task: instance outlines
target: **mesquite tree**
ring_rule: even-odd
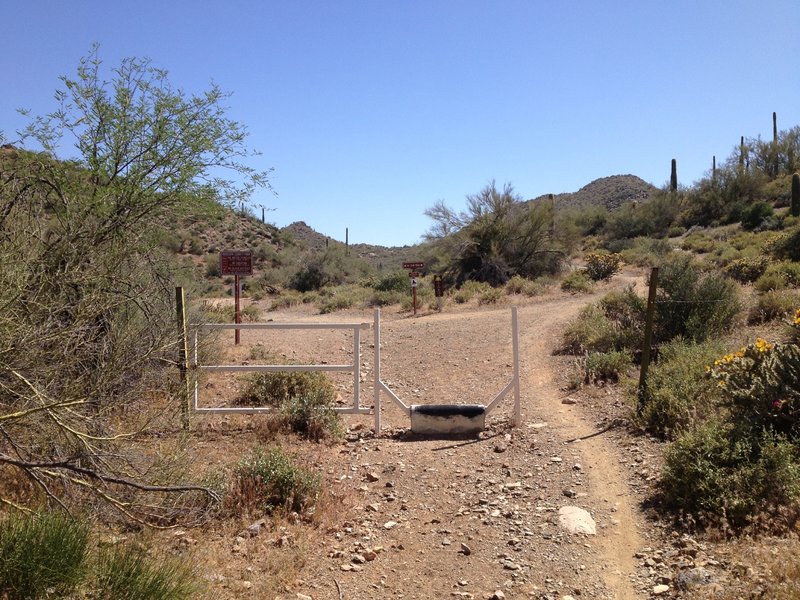
[[[553,236],[553,202],[522,202],[508,183],[500,192],[493,181],[478,193],[467,197],[467,210],[457,213],[440,201],[426,211],[426,215],[433,219],[434,225],[426,235],[441,258],[441,270],[451,284],[459,285],[468,280],[483,281],[498,286],[515,275],[533,278],[543,274],[557,272],[566,255],[562,243]]]
[[[238,202],[257,187],[267,185],[267,175],[243,163],[252,154],[245,145],[246,129],[225,116],[225,94],[215,86],[200,94],[190,96],[170,84],[166,73],[146,60],[126,59],[107,76],[96,49],[79,63],[76,77],[64,77],[56,94],[57,108],[49,115],[33,118],[18,142],[30,149],[2,149],[0,156],[0,483],[0,503],[25,510],[43,501],[69,507],[77,505],[111,506],[130,519],[159,525],[189,514],[211,493],[197,486],[175,484],[182,474],[173,461],[177,450],[138,442],[152,427],[171,427],[176,332],[172,308],[174,264],[159,252],[158,233],[180,211],[191,211],[218,201]]]

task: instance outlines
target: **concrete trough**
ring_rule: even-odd
[[[485,429],[486,406],[482,405],[470,404],[472,405],[414,405],[410,406],[411,426],[412,433],[424,435],[442,435],[479,433]]]

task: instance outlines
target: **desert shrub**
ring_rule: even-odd
[[[463,283],[453,294],[453,300],[460,305],[468,302],[478,295],[492,288],[488,283],[469,280]]]
[[[593,288],[593,284],[592,280],[585,269],[578,269],[571,272],[564,276],[561,282],[561,289],[571,293],[589,293]]]
[[[375,291],[369,298],[367,302],[369,306],[381,307],[401,303],[404,298],[408,295],[407,291],[403,292],[393,291]]]
[[[544,276],[533,280],[529,280],[523,288],[522,293],[527,296],[530,297],[538,296],[543,294],[547,291],[549,287],[553,286],[555,282],[554,278],[548,276]]]
[[[270,311],[275,311],[293,307],[303,303],[306,296],[306,294],[302,294],[294,291],[288,290],[290,291],[282,291],[277,297],[272,300],[268,309]]]
[[[300,513],[313,506],[318,498],[321,487],[320,477],[298,463],[295,458],[279,447],[272,447],[266,450],[258,446],[239,461],[234,470],[235,478],[232,491],[229,498],[243,507],[271,512],[278,510],[294,511]]]
[[[300,292],[317,291],[328,281],[319,264],[306,264],[297,270],[290,278],[288,284],[293,289]]]
[[[343,245],[332,245],[321,252],[309,251],[295,261],[299,266],[288,278],[288,286],[300,292],[318,291],[327,286],[340,286],[349,282],[354,282],[367,275],[371,272],[371,267],[363,260],[356,256],[348,254]]]
[[[205,266],[205,273],[207,277],[220,277],[221,273],[220,268],[220,258],[218,253],[213,253],[205,256],[204,260]]]
[[[518,276],[513,276],[508,282],[505,287],[506,293],[510,295],[517,294],[523,294],[529,297],[537,296],[543,294],[551,283],[550,278],[545,276],[533,280]]]
[[[800,226],[788,231],[771,241],[769,249],[774,256],[779,259],[788,259],[796,262],[800,262]]]
[[[780,261],[780,262],[769,264],[763,274],[755,283],[755,287],[760,291],[767,291],[771,289],[782,289],[786,287],[800,287],[800,263],[791,261]]]
[[[702,517],[725,518],[729,524],[740,526],[757,513],[788,505],[800,497],[800,447],[796,444],[800,434],[800,348],[795,344],[773,344],[759,338],[755,342],[715,360],[708,370],[711,378],[716,384],[728,411],[719,415],[728,421],[710,420],[682,433],[666,453],[662,480],[664,497],[671,506]],[[790,322],[793,328],[800,329],[800,318]]]
[[[759,295],[755,303],[748,311],[748,322],[753,323],[761,323],[773,321],[784,317],[792,313],[797,306],[800,305],[800,295],[797,291],[781,290],[768,291]]]
[[[599,305],[608,319],[612,322],[619,333],[616,345],[619,349],[639,347],[643,330],[646,307],[645,299],[637,295],[632,285],[625,290],[610,292],[599,301]]]
[[[199,309],[203,322],[212,323],[233,323],[234,319],[235,309],[233,305],[220,303],[211,301],[203,301]]]
[[[583,309],[577,319],[567,327],[564,333],[563,350],[571,354],[583,354],[591,351],[602,352],[609,351],[615,347],[616,335],[615,329],[598,304],[591,304]]]
[[[741,283],[749,283],[754,281],[764,274],[769,264],[769,258],[762,256],[751,258],[742,258],[734,260],[728,263],[724,270],[726,274],[735,280]]]
[[[620,350],[631,350],[638,347],[641,343],[646,303],[630,288],[622,292],[611,292],[599,301],[584,308],[577,319],[565,329],[563,350],[573,354],[581,354],[591,352],[608,352]]]
[[[788,261],[783,261],[771,264],[768,268],[768,272],[774,271],[783,274],[786,278],[788,285],[792,287],[800,287],[800,262]]]
[[[255,373],[246,378],[244,388],[235,401],[241,405],[279,407],[294,398],[310,395],[332,402],[335,398],[335,392],[333,384],[324,372],[316,371],[305,372],[277,371],[278,372]]]
[[[672,251],[672,245],[667,240],[642,237],[634,238],[628,248],[621,250],[621,256],[626,263],[641,266],[653,266],[660,263],[663,258]]]
[[[462,290],[456,290],[452,295],[453,301],[457,304],[465,304],[469,302],[474,295],[468,291]]]
[[[620,239],[640,237],[664,237],[676,220],[680,209],[681,198],[679,194],[662,194],[654,195],[648,202],[640,203],[626,203],[618,210],[610,214],[604,228],[607,239]]]
[[[324,299],[319,304],[319,308],[320,314],[328,314],[342,310],[353,308],[357,304],[356,299],[353,295],[338,294],[338,295]]]
[[[152,557],[145,549],[129,544],[103,549],[99,556],[97,571],[98,598],[104,598],[124,600],[148,600],[152,599],[175,600],[195,598],[202,588],[200,581],[190,564],[174,557]]]
[[[616,253],[602,253],[597,252],[586,255],[586,271],[590,279],[597,281],[608,279],[620,270],[622,263],[622,258],[620,254]]]
[[[573,209],[559,210],[556,215],[558,220],[557,227],[558,231],[569,230],[574,230],[578,232],[578,235],[585,237],[599,234],[603,229],[607,221],[609,215],[609,211],[606,207],[598,205],[588,205],[577,209]]]
[[[257,246],[253,253],[253,259],[258,263],[271,262],[270,266],[277,266],[281,262],[277,251],[273,245],[265,241]]]
[[[588,354],[585,359],[584,368],[585,374],[584,379],[586,383],[602,381],[609,381],[616,382],[625,372],[631,365],[631,354],[626,351],[612,351],[610,352],[593,352]]]
[[[741,223],[743,228],[747,230],[754,230],[764,225],[767,220],[774,216],[774,212],[773,207],[768,202],[758,201],[749,206],[743,213]]]
[[[786,288],[788,284],[785,275],[775,271],[762,274],[754,283],[754,288],[760,292],[767,292],[771,291],[782,290]]]
[[[339,438],[343,433],[342,421],[334,406],[333,398],[325,389],[318,388],[292,397],[283,403],[280,409],[278,418],[279,422],[289,430],[311,440],[319,441],[328,438]]]
[[[719,386],[708,375],[706,369],[723,351],[720,342],[707,342],[702,344],[686,343],[682,340],[675,340],[660,347],[658,361],[651,365],[647,375],[646,386],[639,400],[641,407],[636,419],[642,427],[661,438],[668,439],[698,422],[707,419],[716,412],[721,398]]]
[[[371,295],[371,291],[367,288],[355,285],[341,285],[334,287],[328,287],[324,289],[325,294],[321,293],[317,305],[321,314],[329,314],[340,310],[344,310],[356,307],[366,306],[369,302]]]
[[[203,254],[205,245],[203,241],[199,236],[195,235],[190,235],[188,242],[188,252],[193,255],[199,256]]]
[[[277,361],[277,356],[269,351],[262,343],[258,342],[251,347],[248,356],[249,360],[256,361],[261,361],[263,365],[266,361]]]
[[[261,320],[262,316],[260,309],[255,304],[249,304],[240,310],[240,315],[243,322],[257,322]]]
[[[490,288],[481,292],[478,298],[478,304],[481,305],[491,304],[495,304],[501,300],[504,294],[503,288]]]
[[[710,264],[714,265],[714,268],[723,268],[735,261],[742,258],[753,258],[753,256],[748,250],[742,251],[737,249],[727,244],[722,244],[708,257]]]
[[[670,238],[674,238],[679,237],[683,235],[687,232],[687,228],[683,226],[678,225],[674,225],[669,228],[667,235]]]
[[[736,284],[728,278],[715,273],[703,274],[689,256],[677,256],[665,262],[660,269],[657,290],[656,319],[656,338],[660,341],[667,341],[680,336],[692,341],[700,342],[728,328],[741,310]]]
[[[393,273],[380,277],[373,285],[374,289],[380,292],[407,292],[410,288],[410,283],[408,273],[403,270],[398,270]]]
[[[510,295],[514,295],[523,293],[525,287],[529,280],[519,275],[515,275],[509,279],[505,286],[506,293]]]
[[[87,570],[88,526],[63,513],[46,512],[39,515],[27,515],[11,514],[0,522],[0,597],[17,600],[68,595],[82,580]]]
[[[697,253],[707,253],[713,251],[716,243],[715,240],[702,233],[690,233],[681,241],[680,246],[681,249]]]
[[[754,342],[715,361],[709,372],[731,404],[731,410],[735,418],[757,429],[765,428],[790,436],[794,439],[800,438],[800,347],[796,344],[773,344],[759,338]]]
[[[758,511],[786,504],[797,498],[800,491],[800,464],[796,447],[783,436],[768,430],[755,430],[739,431],[731,425],[714,420],[683,432],[665,452],[665,464],[660,483],[665,501],[671,507],[696,516],[703,520],[718,521],[724,518],[732,526],[743,526]]]
[[[796,309],[791,318],[786,321],[787,341],[797,344],[800,343],[800,309]]]

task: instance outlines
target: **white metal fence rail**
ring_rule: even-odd
[[[195,329],[192,357],[192,368],[199,372],[251,372],[308,371],[353,372],[353,406],[335,408],[337,412],[348,414],[373,414],[375,431],[378,436],[381,430],[381,392],[385,393],[406,415],[411,415],[411,407],[405,404],[381,379],[381,330],[380,309],[374,311],[374,323],[293,323],[199,324]],[[302,365],[203,365],[198,362],[198,338],[200,330],[227,330],[232,329],[280,329],[353,330],[353,363],[336,365],[322,364]],[[511,380],[484,409],[488,415],[509,393],[513,392],[514,402],[513,426],[521,425],[521,411],[518,320],[516,307],[511,308],[513,374]],[[360,356],[361,331],[374,328],[374,408],[361,408]],[[192,410],[198,413],[226,413],[253,414],[275,411],[270,407],[199,407],[199,378],[195,376]]]
[[[299,372],[306,371],[353,372],[353,406],[335,408],[337,412],[348,414],[370,414],[370,408],[360,408],[360,355],[361,331],[370,328],[371,323],[263,323],[229,324],[204,323],[197,325],[194,336],[192,358],[192,368],[198,372],[221,372],[225,373],[244,372],[277,372],[282,371]],[[224,330],[228,329],[272,329],[283,330],[296,329],[337,330],[353,330],[353,363],[337,365],[323,364],[301,365],[203,365],[198,362],[198,338],[200,330]],[[253,414],[275,411],[270,407],[199,407],[199,377],[195,376],[192,410],[198,413],[235,414]]]

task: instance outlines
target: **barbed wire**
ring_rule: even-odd
[[[665,300],[655,300],[655,304],[711,304],[726,303],[730,300]]]

